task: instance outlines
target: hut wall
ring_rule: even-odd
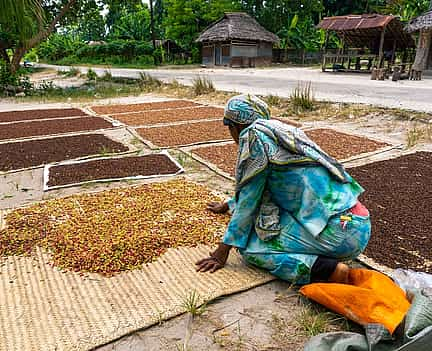
[[[257,55],[257,45],[255,44],[232,44],[231,51],[231,56],[234,57],[256,57]]]
[[[272,58],[272,44],[270,43],[264,42],[260,42],[258,45],[258,57],[267,57]]]
[[[213,45],[209,45],[207,46],[203,46],[202,49],[202,64],[205,65],[213,65],[214,63],[214,47]]]

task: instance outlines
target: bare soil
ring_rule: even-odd
[[[92,155],[98,154],[103,151],[122,152],[128,151],[128,148],[122,144],[114,141],[101,134],[84,135],[61,137],[46,139],[0,144],[0,170],[3,171],[32,167],[54,162]]]
[[[16,111],[0,112],[0,122],[11,122],[27,120],[45,119],[52,118],[72,117],[79,116],[86,116],[87,114],[83,111],[79,109],[75,108],[69,108],[67,109],[50,109],[30,110]]]
[[[65,119],[59,119],[42,121],[20,122],[3,125],[0,129],[0,140],[39,136],[66,133],[70,132],[87,131],[111,128],[112,124],[100,117],[77,117],[79,118]]]
[[[51,186],[71,184],[94,180],[123,178],[133,176],[142,176],[159,175],[174,174],[180,170],[176,164],[167,156],[163,154],[152,154],[142,156],[94,160],[90,160],[86,162],[50,167],[49,180],[48,185]]]
[[[174,101],[151,102],[147,103],[135,104],[111,105],[105,106],[93,106],[92,110],[99,114],[111,114],[131,112],[136,112],[152,110],[156,110],[189,107],[193,107],[200,106],[200,104],[191,101],[183,100],[172,100]]]
[[[155,145],[162,147],[177,146],[185,145],[202,142],[208,142],[222,140],[227,140],[231,138],[228,128],[223,125],[222,121],[210,121],[208,122],[204,122],[190,123],[172,126],[145,128],[140,128],[136,130],[144,139],[148,140]]]
[[[401,268],[432,273],[432,237],[431,233],[432,221],[430,207],[432,200],[432,153],[419,152],[413,154],[349,169],[349,173],[367,190],[361,197],[361,201],[370,209],[372,224],[372,236],[365,253],[379,263],[384,264],[392,268]]]
[[[314,130],[306,131],[307,136],[313,140],[317,144],[328,154],[337,159],[347,159],[347,158],[365,153],[375,151],[386,146],[390,145],[386,143],[377,141],[364,137],[347,134],[329,129],[316,129]]]
[[[152,124],[184,121],[217,118],[222,118],[224,113],[224,109],[212,107],[197,107],[195,108],[171,109],[156,111],[149,111],[134,113],[116,115],[112,115],[113,118],[131,126],[154,125]]]

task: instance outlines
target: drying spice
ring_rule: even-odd
[[[93,160],[72,164],[50,167],[49,172],[49,178],[48,185],[51,186],[72,184],[94,180],[113,179],[134,176],[142,176],[161,175],[174,174],[181,169],[165,154],[151,154],[142,156]]]
[[[14,111],[0,112],[0,122],[9,122],[29,120],[55,118],[69,117],[82,116],[88,115],[83,111],[79,109],[75,108],[68,108],[66,109],[50,109],[32,110]]]
[[[91,134],[87,135],[83,135],[59,137],[44,139],[0,144],[0,171],[7,171],[30,167],[92,155],[109,152],[112,153],[129,151],[128,147],[118,142],[116,142],[101,134]]]
[[[159,123],[163,123],[183,121],[205,119],[218,118],[222,119],[224,113],[224,109],[212,107],[196,107],[194,108],[172,109],[157,111],[150,111],[117,115],[113,115],[114,118],[124,123],[132,126],[151,125]]]
[[[307,136],[313,140],[317,144],[328,154],[337,159],[344,159],[364,153],[375,151],[386,146],[390,145],[383,142],[375,141],[365,137],[351,135],[332,130],[333,129],[313,129],[315,130],[306,131]]]
[[[131,112],[135,112],[153,110],[159,110],[176,108],[193,107],[200,106],[200,104],[191,101],[183,100],[174,100],[170,101],[166,101],[145,103],[133,104],[112,105],[100,106],[93,106],[92,110],[99,114],[110,114]]]
[[[185,145],[202,142],[206,142],[231,139],[229,131],[227,127],[223,125],[222,120],[216,121],[189,123],[172,126],[145,128],[140,128],[136,130],[143,138],[151,142],[155,145],[163,147],[168,147]]]
[[[366,249],[365,254],[379,263],[384,264],[392,268],[403,268],[432,273],[432,236],[431,232],[432,220],[430,209],[432,205],[432,153],[420,152],[394,159],[378,162],[350,169],[348,171],[366,190],[361,199],[370,211],[372,226],[372,236]]]
[[[210,146],[202,147],[194,149],[192,152],[196,154],[205,160],[213,164],[219,168],[223,171],[233,176],[235,175],[235,170],[237,158],[238,146],[234,143],[230,143],[230,144]]]
[[[0,131],[0,140],[37,136],[83,131],[88,131],[102,129],[111,128],[112,124],[100,117],[80,117],[82,118],[60,119],[41,121],[23,122],[13,123],[1,126]]]
[[[206,209],[207,202],[220,200],[205,187],[181,179],[168,182],[154,183],[135,188],[126,188],[111,190],[96,194],[77,195],[61,199],[52,200],[23,209],[17,209],[6,216],[7,227],[0,232],[0,252],[1,256],[10,255],[30,254],[35,246],[41,246],[51,253],[52,264],[62,269],[84,272],[95,272],[110,276],[117,272],[141,267],[141,265],[155,260],[169,248],[182,246],[193,247],[199,244],[213,244],[219,241],[229,219],[229,215],[219,215],[212,213]]]

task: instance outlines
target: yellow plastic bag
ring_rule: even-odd
[[[405,295],[404,291],[397,286],[392,280],[383,274],[372,270],[360,269],[351,269],[349,276],[350,285],[346,284],[330,283],[315,283],[303,286],[300,290],[302,294],[315,301],[359,324],[364,325],[371,323],[379,323],[383,325],[392,333],[401,322],[409,309],[410,304]]]

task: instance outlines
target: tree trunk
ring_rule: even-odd
[[[0,57],[4,60],[7,65],[11,64],[10,63],[10,59],[5,48],[0,48]]]
[[[415,60],[412,69],[416,71],[422,71],[426,69],[428,65],[429,52],[431,48],[432,42],[432,30],[421,30],[419,40],[417,47]]]
[[[21,44],[15,49],[10,68],[12,73],[15,73],[18,69],[20,65],[21,60],[24,56],[27,51],[37,45],[48,37],[54,30],[56,25],[64,16],[67,13],[77,0],[69,0],[64,6],[61,10],[46,29],[42,29],[32,38],[26,42]]]

